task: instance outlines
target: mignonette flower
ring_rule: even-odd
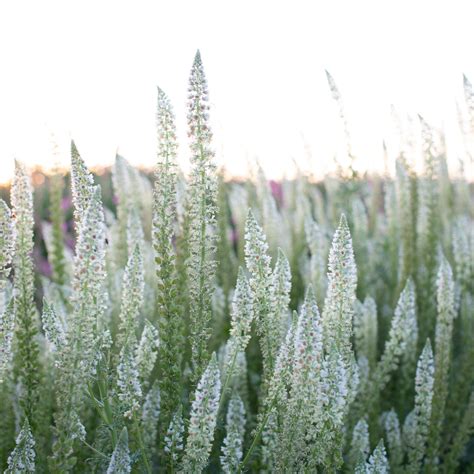
[[[407,340],[413,335],[408,333],[414,326],[409,322],[416,319],[415,306],[415,295],[413,282],[409,279],[404,289],[401,294],[395,310],[395,314],[392,320],[387,341],[381,358],[375,370],[373,378],[375,385],[373,391],[378,392],[382,390],[389,381],[391,373],[395,371],[406,348]]]
[[[213,442],[221,389],[220,372],[215,354],[214,353],[197,386],[194,400],[192,404],[185,450],[183,462],[183,471],[187,473],[201,472],[206,467]]]
[[[230,335],[232,339],[232,344],[238,352],[244,351],[250,339],[250,334],[251,324],[254,316],[252,295],[248,280],[245,275],[244,270],[240,267],[238,274],[237,282],[232,301],[231,320],[231,324]]]
[[[176,163],[177,143],[174,114],[168,96],[158,87],[157,120],[158,148],[158,162],[155,172],[152,239],[155,256],[157,282],[156,291],[157,310],[160,314],[159,322],[160,342],[160,364],[167,369],[161,372],[159,380],[160,388],[163,398],[163,411],[164,423],[168,423],[177,407],[180,396],[181,365],[183,356],[184,338],[184,321],[183,314],[180,310],[176,253],[173,243],[175,236],[175,229],[178,218],[178,202],[177,167]]]
[[[342,464],[342,447],[344,420],[347,413],[349,398],[349,381],[347,365],[342,356],[336,353],[332,353],[325,356],[322,362],[317,390],[318,394],[318,416],[313,437],[317,441],[313,451],[312,464],[323,465],[327,469],[339,468]]]
[[[320,372],[323,356],[323,337],[321,320],[312,287],[310,286],[307,291],[305,299],[297,323],[293,344],[293,355],[289,377],[291,388],[282,435],[282,442],[285,446],[286,456],[282,456],[288,464],[292,470],[299,470],[303,459],[307,457],[305,440],[310,440],[315,434],[313,430],[313,421],[318,415],[319,403],[317,397]]]
[[[370,446],[368,425],[366,421],[363,419],[358,421],[354,428],[352,436],[351,447],[349,454],[348,462],[352,467],[356,467],[360,465],[365,463],[370,453]]]
[[[433,464],[437,464],[436,455],[439,451],[442,430],[449,385],[449,373],[451,361],[453,323],[455,315],[454,286],[454,282],[451,267],[443,255],[437,277],[437,306],[438,314],[436,323],[435,340],[435,354],[434,363],[435,367],[432,406],[432,410],[428,448],[428,454],[429,462]]]
[[[194,60],[189,81],[188,96],[188,133],[190,138],[191,158],[191,171],[189,183],[189,217],[190,221],[189,246],[189,258],[187,262],[187,268],[190,300],[194,302],[190,307],[190,320],[193,372],[193,376],[196,380],[202,373],[209,359],[207,344],[209,339],[212,308],[211,304],[214,284],[214,277],[216,268],[215,253],[216,244],[217,182],[213,160],[213,152],[210,147],[212,135],[209,124],[209,107],[207,85],[199,50]]]
[[[415,407],[413,413],[413,421],[411,443],[408,447],[408,456],[409,464],[406,471],[410,473],[415,473],[419,472],[424,455],[426,451],[426,445],[428,438],[432,406],[434,375],[435,370],[433,356],[430,342],[428,338],[418,362],[415,380]]]
[[[34,242],[33,194],[29,176],[25,166],[16,160],[14,176],[11,189],[11,200],[13,213],[14,231],[14,243],[15,251],[13,263],[14,272],[13,293],[17,343],[16,348],[18,364],[15,382],[21,385],[20,402],[25,415],[34,426],[38,413],[40,374],[39,347],[37,336],[39,325],[35,303],[34,267],[32,257]]]
[[[245,410],[244,405],[239,395],[234,394],[229,402],[226,420],[226,436],[224,439],[221,450],[222,454],[220,458],[222,468],[225,473],[231,473],[236,472],[240,463],[243,453],[243,445],[245,429]]]
[[[35,459],[36,455],[35,450],[35,441],[31,432],[30,426],[26,418],[19,435],[16,439],[16,445],[13,451],[8,458],[7,463],[9,467],[5,470],[5,474],[14,474],[35,472]]]
[[[143,258],[139,245],[135,245],[127,263],[123,277],[120,316],[120,322],[121,336],[119,344],[123,343],[130,334],[134,333],[137,323],[143,301],[144,293],[144,277]]]
[[[344,215],[342,215],[339,226],[334,235],[329,255],[328,270],[328,286],[323,315],[323,322],[325,346],[329,351],[333,350],[340,351],[344,359],[349,362],[352,351],[351,344],[353,313],[353,307],[357,282],[357,274],[352,246],[352,242],[348,225]]]
[[[164,451],[170,456],[172,464],[176,465],[180,458],[182,452],[184,448],[184,424],[181,412],[179,409],[173,416],[170,423],[165,436],[164,445]]]
[[[107,470],[107,474],[127,474],[131,472],[131,460],[129,451],[128,440],[128,435],[126,427],[124,427],[120,435],[116,446],[114,450]]]
[[[372,454],[369,459],[367,463],[358,466],[355,471],[356,474],[388,474],[390,471],[387,455],[384,445],[383,440],[380,441]]]
[[[261,416],[260,423],[263,427],[262,432],[262,462],[267,469],[272,470],[277,460],[278,438],[278,430],[277,415],[280,410],[284,410],[288,402],[288,382],[291,378],[291,370],[294,348],[294,342],[296,327],[296,317],[288,329],[284,340],[281,344],[278,353],[275,364],[275,368],[268,384],[268,392],[264,402],[265,406],[265,410]],[[264,414],[267,418],[267,422],[264,425]]]
[[[272,271],[270,265],[271,259],[268,253],[268,245],[262,229],[258,224],[252,212],[249,210],[246,223],[245,234],[245,262],[250,275],[249,281],[252,292],[254,308],[254,315],[256,322],[258,332],[261,338],[260,344],[263,356],[264,372],[264,378],[269,378],[273,371],[275,360],[278,350],[278,345],[280,338],[280,326],[275,314],[275,291],[272,278]]]
[[[117,381],[118,391],[118,396],[124,407],[124,416],[127,418],[132,419],[134,414],[139,410],[142,395],[142,391],[139,379],[139,372],[137,366],[137,362],[130,341],[125,344],[120,352],[120,359],[117,368],[117,373],[118,377]]]
[[[74,261],[74,275],[72,281],[72,293],[71,300],[72,312],[68,315],[66,331],[67,350],[60,352],[55,361],[58,366],[55,383],[57,406],[55,421],[57,435],[53,445],[53,453],[51,464],[55,470],[63,471],[72,469],[76,461],[74,454],[73,439],[82,437],[84,433],[79,424],[77,413],[81,411],[84,403],[84,395],[89,378],[96,374],[96,366],[108,333],[104,325],[104,319],[107,297],[105,286],[106,273],[105,268],[105,219],[101,201],[100,187],[93,185],[92,175],[88,171],[73,144],[72,149],[72,180],[76,230],[78,236]]]
[[[397,470],[401,465],[403,461],[403,447],[400,426],[398,417],[395,411],[393,409],[383,414],[382,418],[388,446],[390,464],[393,470]]]
[[[375,301],[370,297],[366,297],[363,304],[357,303],[354,318],[354,339],[356,352],[358,357],[365,356],[369,362],[371,367],[375,366],[377,355],[377,332],[378,328],[377,317],[377,309]]]
[[[95,187],[89,200],[89,204],[80,224],[78,241],[76,247],[75,267],[72,287],[74,291],[73,301],[75,310],[68,332],[72,334],[74,338],[79,339],[82,348],[81,363],[83,374],[92,374],[95,369],[97,335],[95,331],[103,317],[105,309],[105,290],[104,286],[105,276],[105,225],[99,187]]]
[[[281,325],[281,335],[284,336],[288,320],[290,299],[291,285],[291,269],[288,260],[282,250],[279,247],[278,251],[277,258],[273,274],[273,286],[275,295],[274,302],[274,308],[276,323]]]
[[[94,182],[93,177],[87,168],[84,162],[80,156],[74,141],[71,141],[71,179],[72,197],[74,209],[74,218],[76,225],[76,229],[80,228],[82,219],[84,216],[89,206],[89,203],[93,194]]]
[[[60,317],[56,312],[53,306],[50,306],[44,298],[43,303],[42,322],[44,331],[47,339],[51,345],[53,351],[59,351],[64,349],[66,345],[66,333],[64,324]]]
[[[159,337],[158,332],[154,326],[146,319],[141,338],[136,351],[136,363],[141,381],[146,381],[149,377],[154,367],[157,356],[157,350],[159,346]]]
[[[289,380],[291,380],[291,369],[294,358],[294,345],[296,328],[296,324],[292,324],[288,329],[284,340],[280,346],[275,363],[275,368],[268,385],[268,391],[266,399],[266,404],[268,409],[277,408],[279,405],[282,406],[287,403],[288,396],[287,385]]]

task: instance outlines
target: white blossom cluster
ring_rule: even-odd
[[[7,474],[18,474],[35,472],[35,459],[36,455],[35,450],[35,442],[28,421],[26,419],[16,440],[16,444],[15,448],[8,459],[8,467],[5,472]]]
[[[213,355],[197,386],[195,394],[195,398],[192,405],[186,442],[186,447],[183,462],[183,471],[187,473],[200,472],[206,467],[214,438],[214,431],[217,420],[217,412],[219,403],[221,386],[220,381],[220,374],[215,353]]]

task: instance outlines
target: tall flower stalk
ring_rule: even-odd
[[[438,312],[436,325],[435,340],[435,355],[434,359],[435,367],[431,418],[428,451],[428,460],[430,465],[427,471],[434,472],[438,470],[439,459],[443,430],[443,423],[445,415],[445,408],[448,394],[449,382],[449,374],[451,362],[452,340],[453,324],[455,315],[454,288],[454,282],[451,267],[444,257],[442,258],[437,279],[437,308]]]
[[[189,247],[190,254],[187,266],[188,274],[190,305],[190,324],[193,377],[195,381],[200,377],[209,359],[208,342],[210,337],[211,305],[216,263],[214,255],[216,247],[216,215],[217,183],[211,145],[212,134],[209,123],[209,104],[207,84],[199,50],[195,56],[189,81],[188,96],[188,134],[190,138],[191,158],[191,172],[189,184],[189,208],[190,224]]]
[[[14,311],[16,323],[16,336],[17,342],[16,353],[17,381],[21,384],[20,403],[23,413],[22,418],[30,420],[34,432],[38,427],[36,423],[38,414],[40,376],[39,347],[37,336],[39,327],[38,317],[34,301],[34,273],[32,256],[33,246],[33,198],[30,180],[24,165],[17,161],[15,165],[15,173],[11,191],[11,198],[14,223],[15,250],[14,263]]]
[[[84,396],[90,377],[94,375],[99,357],[99,348],[103,331],[105,304],[104,284],[105,278],[105,224],[99,188],[93,184],[93,177],[87,169],[73,142],[71,146],[73,200],[76,229],[78,236],[72,285],[73,293],[73,311],[69,318],[66,330],[66,342],[57,359],[58,368],[56,385],[57,410],[55,414],[55,429],[57,436],[54,444],[50,467],[53,471],[68,471],[74,467],[76,460],[73,454],[75,440],[84,438],[84,428],[78,418],[84,402]]]
[[[249,211],[245,229],[245,257],[246,265],[250,275],[249,283],[252,292],[253,310],[259,336],[263,360],[264,380],[268,379],[273,372],[276,358],[278,352],[280,335],[280,323],[275,312],[275,295],[274,282],[272,278],[271,258],[268,254],[268,245],[266,237],[251,211]]]
[[[0,385],[2,384],[9,369],[12,356],[12,343],[14,331],[15,314],[13,306],[14,300],[10,297],[8,289],[9,283],[7,279],[10,273],[10,267],[14,253],[14,225],[10,209],[4,201],[0,199]]]
[[[162,409],[163,425],[166,429],[171,420],[173,414],[178,407],[182,393],[181,380],[181,373],[184,344],[183,335],[183,308],[178,304],[179,300],[176,266],[176,255],[173,243],[177,221],[177,196],[176,153],[177,149],[174,113],[168,98],[162,90],[158,87],[157,125],[158,133],[158,163],[155,175],[153,228],[153,243],[155,251],[156,272],[158,280],[157,293],[156,298],[161,344],[159,365],[160,369],[159,374],[160,391],[162,395]]]
[[[434,377],[434,364],[433,355],[429,339],[428,339],[418,362],[415,383],[415,405],[413,415],[413,422],[411,442],[408,448],[408,462],[407,473],[418,473],[422,465],[423,459],[425,455],[430,426],[430,422],[432,411],[432,404]]]
[[[217,360],[214,353],[198,384],[192,405],[182,469],[186,473],[200,472],[206,467],[212,446],[217,418],[217,414],[221,389],[219,367],[218,369]]]
[[[337,229],[335,233],[329,255],[328,270],[328,287],[324,307],[323,316],[324,342],[327,352],[336,351],[340,353],[348,364],[352,354],[352,346],[351,339],[352,333],[353,307],[357,282],[357,275],[350,233],[346,218],[342,215]]]

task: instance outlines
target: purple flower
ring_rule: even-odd
[[[283,191],[282,184],[276,181],[270,179],[269,183],[272,194],[277,203],[280,207],[283,205]]]
[[[69,235],[68,234],[65,238],[65,242],[66,246],[73,250],[75,249],[75,240]]]
[[[38,264],[38,268],[40,273],[48,277],[51,277],[52,273],[52,268],[50,264],[46,259],[42,259]]]
[[[71,208],[72,202],[72,200],[70,196],[67,196],[63,198],[61,202],[61,208],[64,212],[65,211]]]
[[[47,277],[51,277],[52,275],[52,268],[50,264],[46,258],[42,255],[38,247],[35,247],[33,251],[33,256],[36,263],[36,266],[39,273]]]

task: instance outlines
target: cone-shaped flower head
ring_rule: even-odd
[[[113,453],[107,470],[107,474],[127,474],[131,472],[131,462],[128,444],[128,435],[126,427],[124,427],[119,437],[119,439]]]
[[[252,320],[254,315],[252,301],[252,295],[249,283],[243,269],[239,268],[238,276],[235,291],[233,296],[231,314],[231,324],[230,335],[233,339],[233,343],[235,346],[235,350],[244,351],[250,339],[250,332]]]
[[[45,334],[48,341],[51,345],[53,351],[59,351],[64,349],[66,345],[66,331],[63,322],[55,310],[53,306],[49,305],[45,298],[43,300],[43,304],[42,323]]]
[[[136,362],[141,380],[144,381],[148,380],[154,367],[157,356],[157,350],[159,346],[159,335],[157,329],[147,320],[145,320],[145,324],[136,353]]]
[[[74,208],[74,218],[76,225],[76,229],[80,228],[81,221],[84,216],[89,205],[89,202],[93,194],[94,181],[91,173],[87,168],[78,151],[74,141],[71,141],[71,177],[72,197]]]
[[[166,433],[164,444],[164,450],[170,457],[173,464],[177,463],[183,450],[184,446],[183,440],[184,438],[184,424],[180,408],[173,416],[169,425],[168,429]]]
[[[190,138],[191,158],[191,168],[188,197],[190,225],[189,242],[189,258],[187,262],[187,268],[189,287],[189,298],[194,302],[190,306],[190,324],[193,372],[193,378],[196,382],[204,370],[209,359],[208,343],[210,335],[210,325],[212,314],[212,300],[216,267],[215,252],[216,248],[217,180],[213,158],[214,154],[210,146],[211,134],[209,123],[207,85],[199,51],[195,57],[189,81],[188,96],[188,133]]]
[[[245,410],[244,405],[239,395],[234,394],[229,403],[226,419],[226,436],[224,439],[221,450],[222,454],[220,458],[222,468],[225,473],[233,473],[237,470],[243,455],[243,445],[245,429]]]
[[[212,446],[217,418],[217,413],[221,391],[220,372],[215,354],[213,354],[211,359],[198,384],[195,394],[195,398],[192,404],[186,446],[183,463],[183,471],[187,473],[201,472],[206,467]]]
[[[8,466],[4,474],[13,474],[30,473],[35,471],[35,442],[27,419],[25,419],[23,426],[16,440],[16,444],[15,448],[9,457],[7,462]]]
[[[125,343],[120,352],[120,360],[117,369],[118,378],[117,382],[118,388],[118,396],[123,406],[124,416],[131,419],[138,410],[139,409],[142,396],[142,391],[139,379],[139,374],[136,359],[133,350],[133,342],[129,340]]]
[[[349,462],[352,467],[356,467],[360,465],[365,463],[370,452],[370,446],[368,425],[366,421],[363,419],[359,420],[354,428],[352,436],[351,447],[349,454]]]
[[[345,360],[349,361],[351,354],[351,344],[353,313],[353,307],[357,282],[357,275],[350,233],[346,218],[342,214],[339,226],[335,232],[329,256],[328,271],[328,287],[323,315],[324,337],[327,352],[333,349],[340,351]]]
[[[263,356],[264,370],[264,378],[269,378],[273,371],[275,361],[278,351],[280,336],[280,326],[275,314],[275,294],[270,263],[271,259],[268,253],[268,245],[262,229],[257,222],[252,212],[249,209],[245,231],[245,257],[246,265],[250,275],[249,282],[253,297],[254,311],[257,327],[257,331],[261,338],[260,342]]]
[[[388,444],[389,458],[392,469],[397,469],[403,463],[403,450],[400,426],[399,420],[396,413],[393,409],[388,412],[384,413],[383,421],[386,439]]]
[[[372,455],[370,456],[366,472],[373,474],[388,474],[390,471],[387,455],[384,445],[383,440],[380,440]]]
[[[413,421],[412,434],[408,448],[408,458],[409,464],[407,470],[410,474],[419,472],[424,455],[425,455],[431,416],[434,378],[434,364],[432,348],[428,338],[418,362],[415,380],[415,406],[413,414]]]

